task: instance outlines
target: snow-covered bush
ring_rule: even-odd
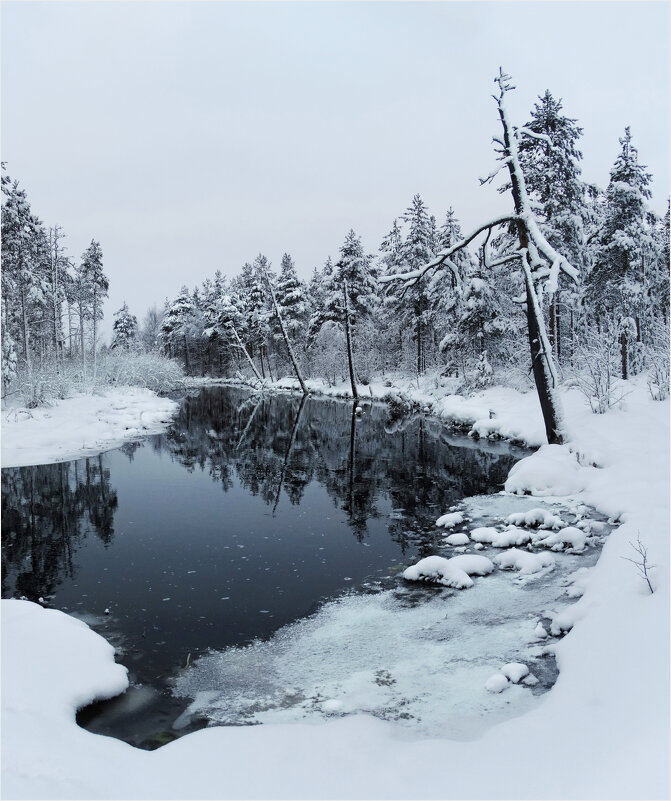
[[[664,323],[660,320],[656,320],[652,327],[652,340],[646,351],[646,359],[648,370],[648,387],[653,400],[664,400],[669,397],[670,381],[669,323]]]
[[[620,345],[616,329],[612,327],[604,327],[599,331],[595,328],[589,328],[576,343],[573,364],[573,374],[567,382],[568,386],[573,386],[580,390],[587,400],[594,414],[603,414],[622,400],[625,394],[617,378],[620,367]]]
[[[106,355],[100,362],[98,366],[97,383],[107,385],[112,384],[137,386],[142,387],[158,392],[164,392],[172,390],[180,386],[184,377],[183,369],[178,362],[155,353],[143,354],[125,352],[119,352]]]

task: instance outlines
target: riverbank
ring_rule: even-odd
[[[106,451],[145,435],[159,433],[164,430],[179,407],[175,401],[161,397],[151,390],[135,387],[117,387],[86,394],[80,393],[66,399],[54,401],[51,405],[30,409],[14,404],[2,409],[1,467],[14,467],[65,461]]]
[[[89,734],[74,723],[75,707],[123,690],[126,675],[100,637],[67,616],[20,601],[2,602],[3,720],[3,798],[668,798],[669,708],[669,402],[651,402],[644,381],[632,381],[623,408],[592,416],[582,397],[573,392],[562,393],[572,447],[548,446],[520,463],[507,488],[545,495],[572,494],[618,522],[570,615],[573,628],[555,647],[561,676],[536,710],[492,728],[476,741],[410,740],[393,725],[359,715],[319,725],[278,725],[205,729],[152,752],[142,752],[118,741]],[[535,396],[495,388],[461,403],[470,425],[518,426],[525,441],[533,445],[537,423],[532,408]],[[648,551],[654,594],[628,559],[637,558],[631,544],[639,538]],[[456,404],[447,396],[432,406]]]

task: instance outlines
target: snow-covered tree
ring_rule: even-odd
[[[285,253],[282,258],[280,273],[275,289],[276,297],[287,333],[293,343],[304,334],[308,320],[308,311],[307,290],[303,281],[298,278],[293,260],[289,254]]]
[[[641,339],[641,323],[646,299],[644,290],[646,265],[654,254],[654,242],[645,201],[651,197],[649,187],[651,176],[643,165],[639,164],[637,150],[632,143],[631,132],[629,126],[620,140],[621,150],[610,173],[610,180],[606,195],[605,215],[596,250],[594,264],[586,282],[586,296],[598,317],[604,315],[616,323],[620,331],[622,377],[627,379],[629,370],[629,347],[632,339]]]
[[[480,235],[486,232],[488,238],[493,230],[515,224],[519,245],[509,252],[500,255],[488,268],[514,262],[521,264],[526,293],[527,320],[532,368],[549,443],[563,443],[563,425],[561,407],[555,390],[558,380],[544,321],[541,302],[543,293],[556,291],[559,274],[563,272],[576,281],[579,272],[546,239],[540,229],[532,208],[519,158],[519,141],[522,136],[531,134],[523,129],[516,129],[510,124],[505,99],[506,93],[514,88],[509,82],[510,78],[501,71],[496,80],[499,90],[496,100],[502,127],[502,138],[494,138],[501,166],[481,183],[490,182],[502,168],[507,167],[515,212],[488,221],[459,242],[444,250],[421,268],[396,276],[384,276],[383,281],[402,280],[411,286],[423,278],[427,273],[448,266],[458,277],[458,269],[452,257]]]
[[[83,253],[79,273],[79,279],[82,286],[82,302],[88,303],[88,308],[84,315],[92,322],[92,345],[94,377],[96,373],[97,331],[98,324],[103,318],[103,301],[108,295],[109,281],[103,270],[103,263],[102,250],[99,242],[92,240],[87,250]]]
[[[138,343],[138,327],[137,318],[131,314],[125,301],[122,306],[118,311],[114,313],[113,332],[113,336],[111,348],[115,349],[128,351],[136,348]]]

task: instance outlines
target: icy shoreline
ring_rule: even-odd
[[[544,495],[569,493],[621,523],[607,541],[581,598],[571,609],[572,631],[555,647],[561,674],[554,688],[534,711],[493,728],[473,743],[438,740],[409,741],[391,724],[360,716],[317,725],[300,724],[208,729],[184,737],[154,752],[141,752],[121,742],[82,731],[73,721],[76,706],[124,689],[126,671],[113,663],[111,651],[100,637],[65,615],[19,601],[3,601],[2,651],[3,673],[3,798],[668,798],[669,708],[669,541],[668,518],[669,478],[669,403],[652,403],[643,382],[632,382],[625,408],[594,417],[576,393],[563,393],[572,449],[542,450],[518,464],[510,488]],[[500,430],[518,430],[525,441],[533,445],[540,417],[530,410],[535,397],[495,387],[468,402],[468,414],[497,424]],[[648,547],[656,591],[652,596],[627,559],[638,534]],[[456,404],[447,397],[431,406]]]

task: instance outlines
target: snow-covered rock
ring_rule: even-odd
[[[491,560],[484,556],[472,554],[465,554],[452,557],[447,561],[452,565],[458,567],[469,575],[475,575],[482,576],[487,575],[494,570],[494,566]]]
[[[485,688],[488,692],[495,693],[499,693],[508,688],[510,684],[507,677],[502,673],[496,673],[487,680],[485,684]]]
[[[403,576],[406,580],[417,581],[422,581],[439,584],[457,589],[473,587],[473,581],[465,571],[453,564],[449,564],[452,561],[435,555],[423,559],[414,565],[409,567],[404,571]]]
[[[518,683],[529,674],[529,670],[526,664],[513,662],[507,664],[502,667],[501,672],[514,684]]]
[[[586,532],[576,527],[564,527],[559,531],[553,533],[542,539],[535,540],[534,544],[540,546],[556,551],[563,550],[567,545],[577,551],[581,551],[585,548],[587,536]]]
[[[519,571],[522,576],[539,572],[547,567],[553,567],[555,563],[554,557],[550,554],[546,553],[540,553],[536,554],[514,548],[497,555],[494,559],[494,563],[499,567],[503,569],[513,569]]]
[[[464,522],[464,514],[458,511],[445,514],[440,517],[436,520],[436,526],[448,528],[452,528],[461,523]]]
[[[493,540],[499,533],[497,529],[493,527],[477,527],[469,532],[470,539],[475,542],[480,543],[492,543]]]
[[[561,518],[545,509],[541,508],[536,508],[523,512],[509,514],[505,521],[510,525],[531,527],[545,529],[559,529],[563,524]]]
[[[469,544],[470,540],[467,534],[463,533],[456,533],[449,535],[445,538],[445,542],[449,545],[454,546],[461,546]]]

